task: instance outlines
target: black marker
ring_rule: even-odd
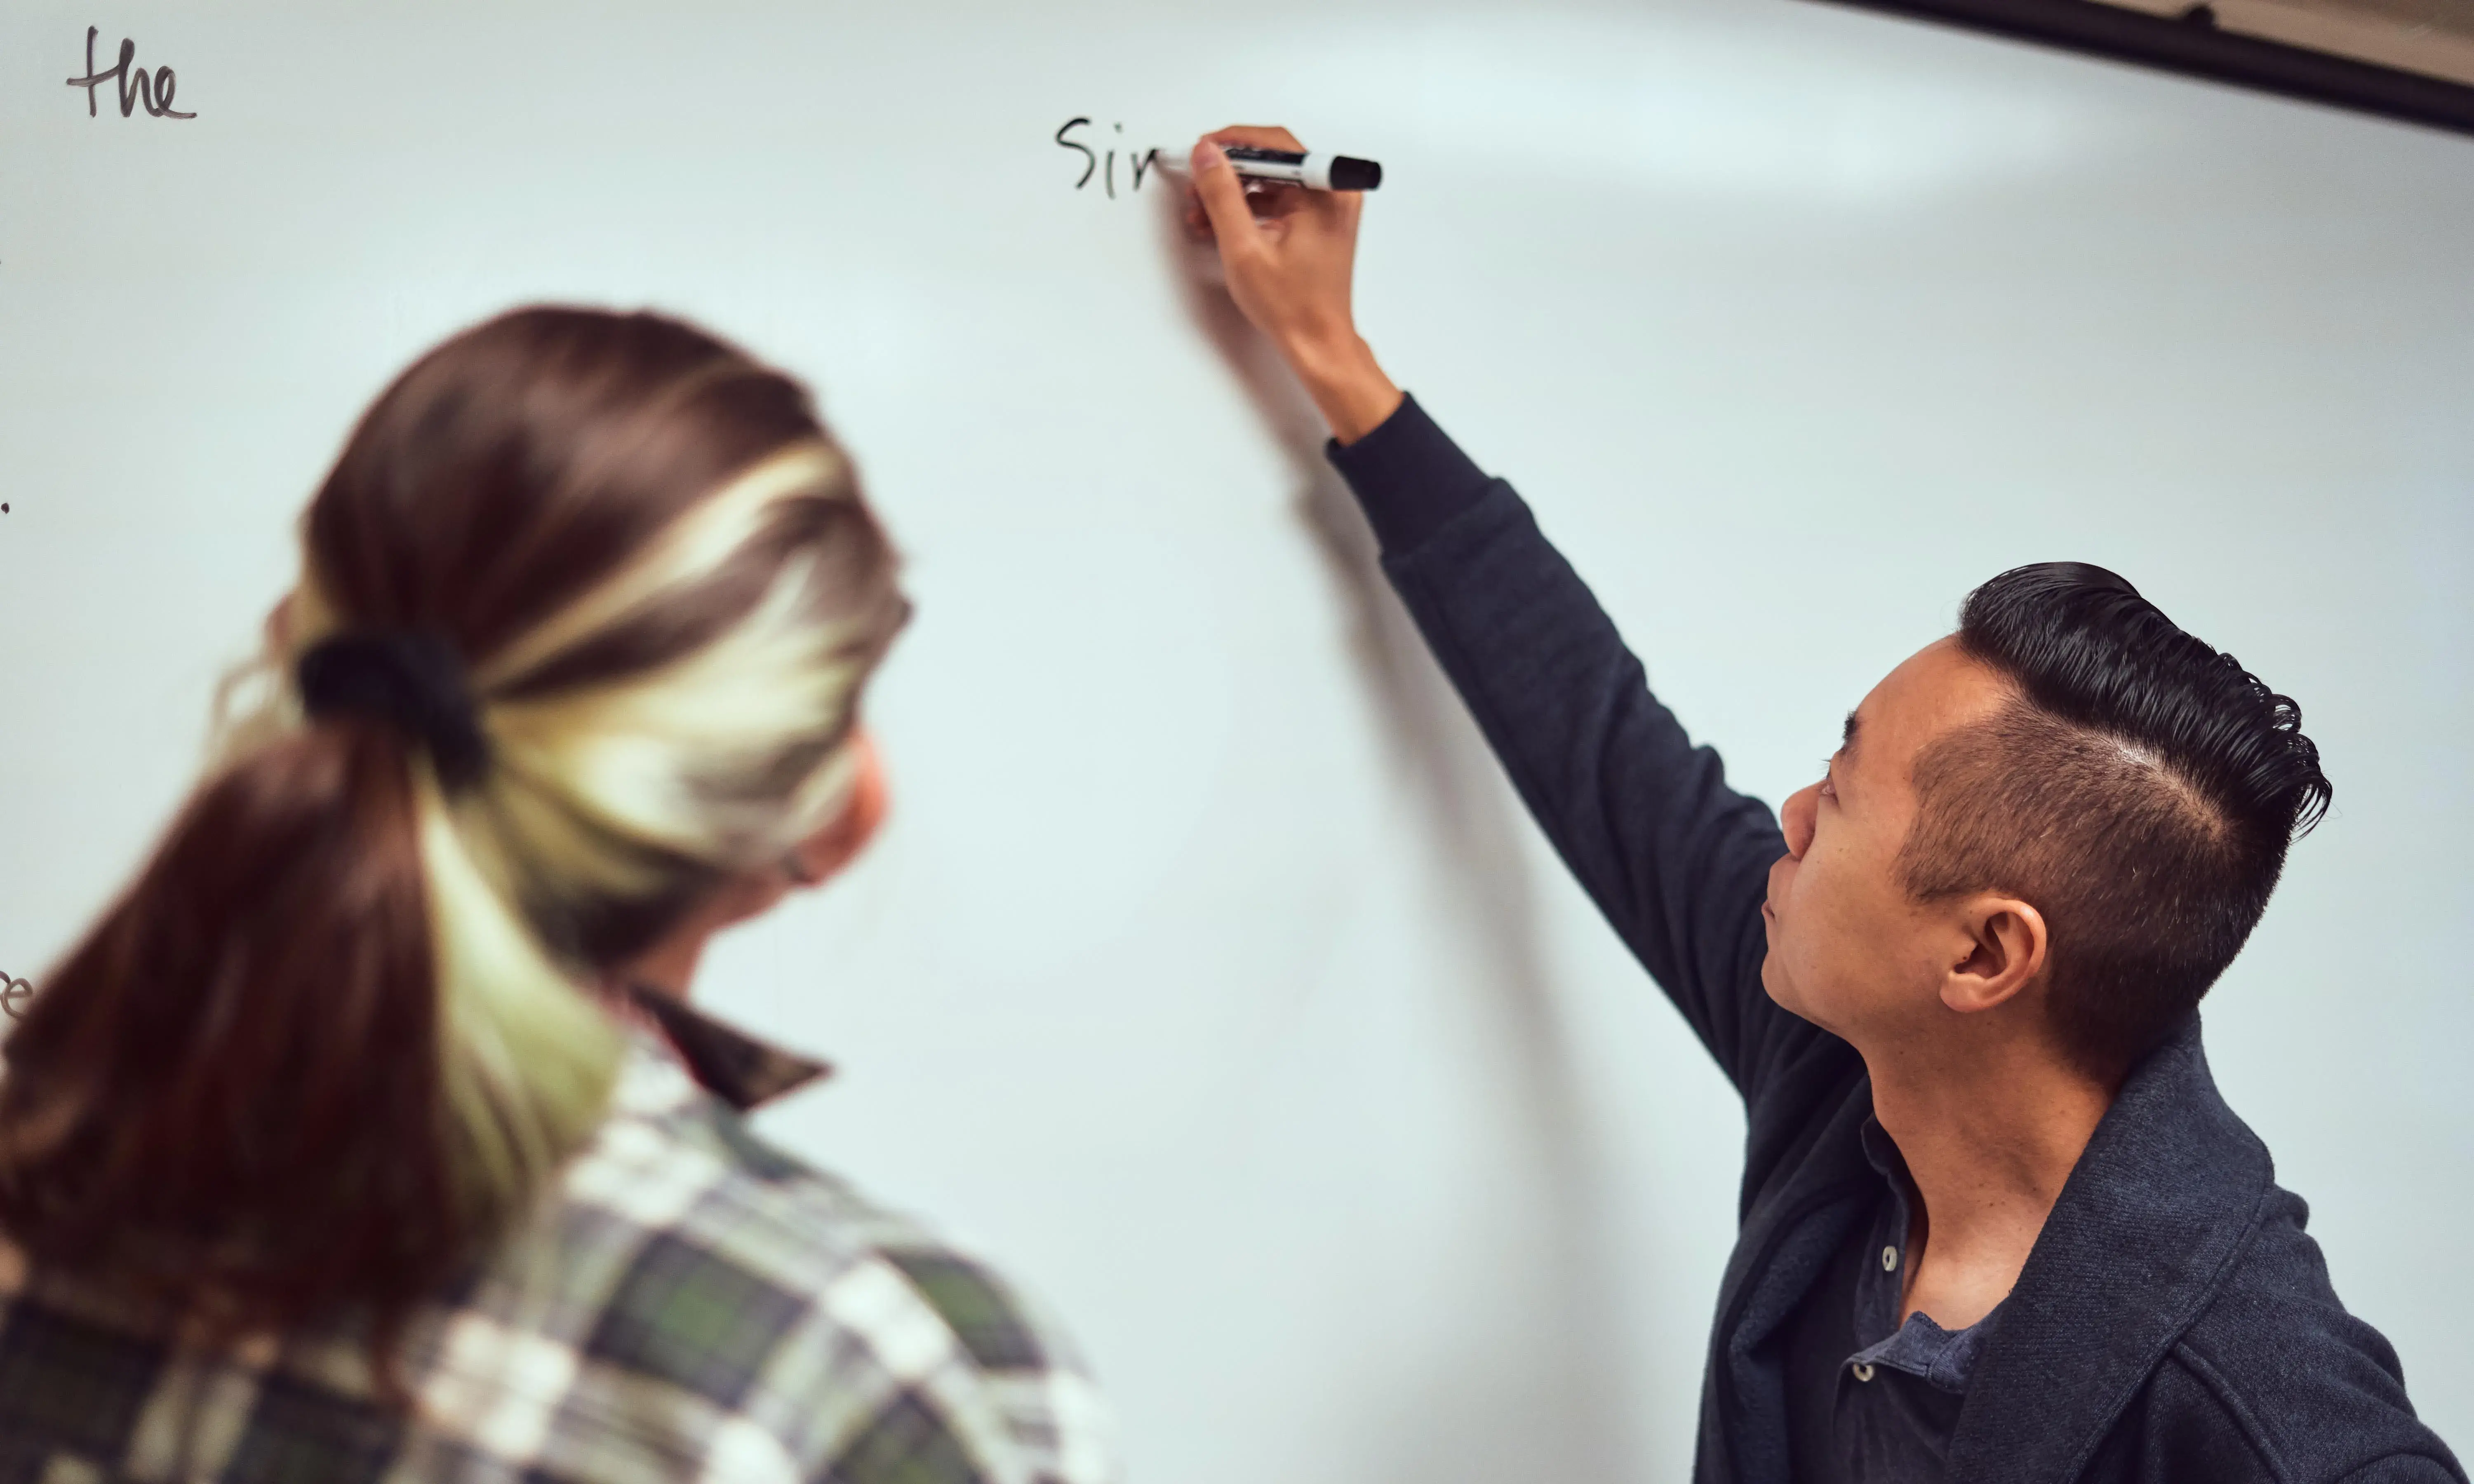
[[[1379,187],[1383,168],[1375,161],[1349,156],[1288,151],[1232,144],[1222,147],[1233,171],[1242,178],[1277,181],[1326,191],[1364,191]]]

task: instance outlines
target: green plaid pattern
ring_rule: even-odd
[[[537,1211],[472,1279],[417,1316],[403,1349],[417,1403],[409,1416],[380,1406],[353,1328],[260,1338],[210,1354],[169,1339],[159,1319],[0,1250],[0,1484],[117,1484],[162,1480],[267,1484],[449,1480],[494,1484],[1114,1484],[1119,1477],[1110,1415],[1060,1335],[993,1273],[752,1136],[738,1113],[812,1066],[700,1017],[687,1053],[668,1013],[640,1027],[608,1118]]]

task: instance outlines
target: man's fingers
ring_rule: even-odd
[[[1365,203],[1364,194],[1360,192],[1331,192],[1322,194],[1328,198],[1327,204],[1322,205],[1326,229],[1339,233],[1353,242]]]
[[[1225,145],[1236,144],[1303,153],[1305,146],[1286,128],[1265,126],[1230,126],[1204,135],[1205,139]]]
[[[1242,186],[1218,144],[1207,138],[1197,143],[1192,155],[1193,183],[1225,261],[1239,254],[1260,251],[1252,216]]]

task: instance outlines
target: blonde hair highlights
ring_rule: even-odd
[[[839,451],[819,438],[781,447],[684,510],[618,569],[488,655],[470,657],[473,696],[493,761],[476,785],[447,794],[423,754],[413,754],[417,827],[436,968],[442,1084],[455,1183],[473,1211],[497,1215],[525,1203],[600,1118],[624,1048],[618,1027],[589,993],[594,972],[561,922],[608,904],[653,900],[778,857],[848,807],[859,773],[853,736],[859,693],[899,617],[887,618],[893,589],[832,592],[834,565],[813,540],[792,544],[753,604],[706,641],[665,662],[589,683],[540,690],[523,682],[619,628],[708,592],[723,571],[798,518],[797,502],[857,501],[855,475]],[[218,699],[215,755],[227,762],[304,723],[289,675],[300,654],[340,626],[312,570],[304,570],[265,654],[228,680]],[[237,705],[254,680],[263,692]]]

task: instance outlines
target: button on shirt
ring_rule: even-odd
[[[1921,1311],[1900,1322],[1912,1209],[1911,1187],[1904,1159],[1877,1120],[1867,1117],[1860,1137],[1867,1160],[1883,1179],[1874,1212],[1857,1224],[1787,1329],[1790,1441],[1795,1478],[1829,1484],[1910,1484],[1944,1477],[1948,1445],[1974,1369],[2001,1318],[2000,1305],[1968,1328],[1947,1331]]]

